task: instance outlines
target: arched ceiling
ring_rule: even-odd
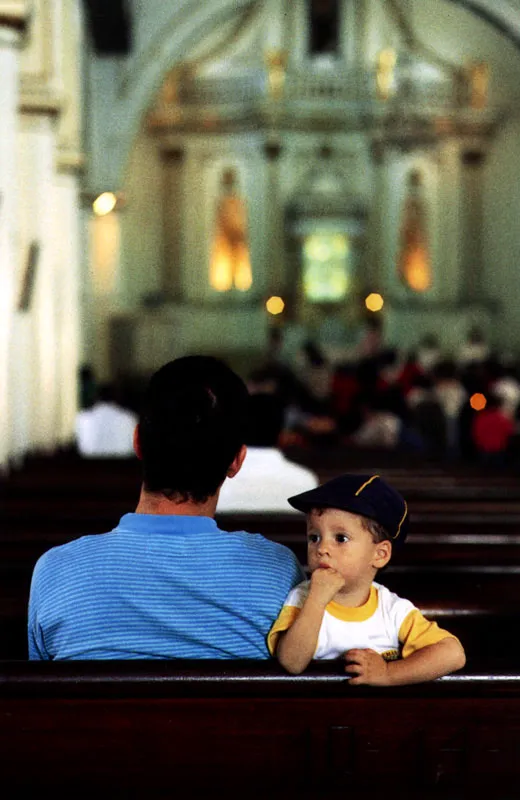
[[[505,36],[511,41],[520,49],[520,3],[516,0],[512,0],[508,2],[504,0],[448,0],[448,1],[465,8],[485,21]]]
[[[167,72],[210,30],[229,18],[230,14],[242,13],[250,7],[262,5],[262,0],[214,0],[210,3],[202,3],[198,0],[185,0],[175,4],[165,4],[163,0],[146,0],[146,21],[156,20],[154,30],[140,30],[141,0],[104,0],[104,6],[125,4],[130,18],[130,39],[137,44],[125,57],[123,66],[120,58],[100,57],[94,52],[90,55],[88,70],[89,119],[87,148],[89,152],[89,168],[86,175],[87,191],[100,191],[106,188],[118,189],[121,183],[124,166],[143,117]],[[520,50],[520,0],[443,0],[473,14],[504,36]]]

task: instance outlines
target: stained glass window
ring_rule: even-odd
[[[339,302],[346,296],[350,284],[349,255],[349,245],[348,238],[345,234],[334,232],[330,233],[325,232],[309,234],[305,237],[303,245],[303,285],[305,298],[311,302]]]

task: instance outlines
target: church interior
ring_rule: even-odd
[[[79,778],[85,743],[92,747],[87,795],[101,774],[112,797],[164,797],[172,765],[184,782],[199,770],[198,746],[215,754],[199,781],[204,790],[228,784],[229,751],[236,752],[236,775],[246,783],[261,769],[292,798],[285,765],[299,773],[293,787],[330,798],[344,782],[394,798],[458,798],[484,790],[506,800],[520,777],[520,647],[511,644],[510,629],[519,620],[520,522],[520,115],[520,0],[93,0],[0,0],[0,653],[0,741],[10,756],[6,785],[18,786],[27,745],[35,762],[25,787],[52,786],[53,770],[62,770],[59,798]],[[107,531],[137,498],[141,472],[135,458],[77,458],[78,414],[92,403],[89,391],[110,384],[131,414],[138,414],[141,389],[162,364],[188,354],[216,356],[231,366],[255,393],[279,392],[285,407],[284,450],[290,459],[316,472],[320,483],[346,471],[384,471],[408,499],[413,525],[405,554],[384,573],[391,590],[411,596],[428,617],[450,627],[466,646],[467,671],[425,685],[360,693],[351,707],[330,668],[297,678],[239,664],[224,673],[197,665],[82,667],[54,662],[52,674],[27,665],[26,614],[32,568],[43,551],[82,535]],[[291,548],[304,564],[304,522],[286,514],[223,514],[219,520],[231,530],[254,530]],[[408,793],[392,793],[387,780],[412,780]],[[259,714],[253,731],[251,709]]]
[[[283,331],[283,357],[291,363],[309,338],[336,362],[347,359],[362,337],[367,316],[380,316],[385,344],[407,354],[431,334],[449,357],[476,326],[494,351],[514,360],[520,344],[516,266],[520,237],[515,221],[520,202],[516,172],[518,162],[519,22],[513,5],[473,0],[368,0],[319,3],[273,0],[170,5],[158,2],[2,2],[3,104],[1,214],[3,303],[0,368],[2,373],[0,464],[35,450],[51,451],[71,441],[77,404],[78,368],[89,364],[100,381],[139,380],[162,363],[189,351],[222,355],[242,373],[262,362],[273,327]]]

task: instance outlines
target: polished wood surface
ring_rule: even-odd
[[[0,663],[0,740],[3,790],[65,792],[74,785],[73,796],[82,796],[102,787],[105,796],[143,797],[172,796],[182,786],[187,796],[200,796],[198,792],[226,793],[230,796],[272,797],[271,786],[287,797],[300,797],[305,790],[319,797],[331,797],[341,790],[363,790],[364,796],[407,797],[449,797],[451,792],[491,792],[493,797],[503,797],[520,778],[520,673],[464,673],[427,684],[396,688],[351,687],[336,663],[316,665],[302,676],[287,676],[275,662],[89,662],[33,664]]]

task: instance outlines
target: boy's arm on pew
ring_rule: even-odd
[[[381,655],[372,650],[353,649],[345,653],[344,657],[347,663],[346,672],[353,676],[349,682],[353,685],[366,684],[370,685],[393,686],[430,681],[462,668],[465,664],[465,653],[459,641],[454,637],[449,636],[436,643],[424,647],[411,654],[407,658],[386,662]]]
[[[316,648],[321,625],[326,606],[344,584],[344,579],[335,569],[316,569],[312,575],[309,593],[297,617],[289,629],[279,634],[279,638],[276,649],[276,656],[285,669],[294,674],[301,673],[308,665],[313,658]]]

